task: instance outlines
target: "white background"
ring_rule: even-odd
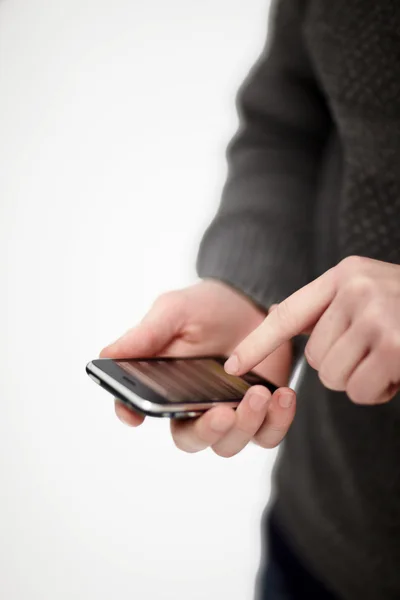
[[[222,459],[209,452],[187,456],[173,447],[166,420],[148,420],[140,430],[128,430],[114,418],[112,399],[88,379],[83,367],[102,347],[136,322],[160,292],[195,281],[194,261],[200,236],[216,208],[225,174],[224,147],[237,126],[233,100],[237,88],[263,45],[267,24],[267,0],[152,0],[1,0],[0,5],[0,242],[1,396],[0,431],[0,594],[8,600],[145,600],[250,599],[260,551],[259,520],[269,494],[270,470],[275,454],[252,446],[233,459]]]

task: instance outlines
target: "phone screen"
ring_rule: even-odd
[[[265,386],[267,382],[256,374],[252,372],[240,377],[230,375],[225,372],[223,366],[223,359],[211,358],[194,358],[192,359],[177,359],[127,360],[115,361],[125,372],[156,392],[171,403],[209,401],[225,401],[241,399],[251,385],[260,384]]]

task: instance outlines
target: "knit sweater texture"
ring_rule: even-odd
[[[240,127],[228,150],[228,177],[217,214],[205,234],[200,247],[197,264],[199,276],[219,279],[242,291],[266,309],[353,253],[400,265],[400,2],[396,0],[278,0],[271,9],[269,37],[265,49],[238,94]],[[392,600],[400,598],[400,393],[388,404],[375,407],[354,405],[345,394],[324,389],[313,369],[308,368],[298,395],[298,409],[293,426],[281,448],[273,482],[279,521],[299,555],[310,570],[343,600]]]

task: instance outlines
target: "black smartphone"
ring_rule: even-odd
[[[253,372],[238,377],[227,374],[223,367],[226,358],[218,356],[196,357],[168,358],[159,357],[127,360],[95,359],[86,366],[87,373],[93,380],[130,408],[140,413],[150,416],[177,418],[185,418],[198,416],[212,406],[221,403],[236,408],[249,388],[254,385],[263,385],[272,392],[277,389],[275,385]]]

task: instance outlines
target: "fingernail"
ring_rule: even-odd
[[[239,370],[239,361],[237,356],[236,355],[232,355],[225,363],[224,367],[226,372],[233,375],[237,373]]]
[[[279,395],[279,403],[282,408],[286,409],[290,408],[293,403],[293,394],[289,393],[283,393]]]
[[[211,425],[212,430],[218,433],[222,433],[226,432],[230,429],[231,425],[231,423],[222,418],[218,415],[215,415],[211,420],[210,426]]]
[[[252,410],[257,412],[262,410],[266,405],[268,400],[268,398],[263,395],[259,393],[252,393],[250,396],[249,400],[249,404]]]

